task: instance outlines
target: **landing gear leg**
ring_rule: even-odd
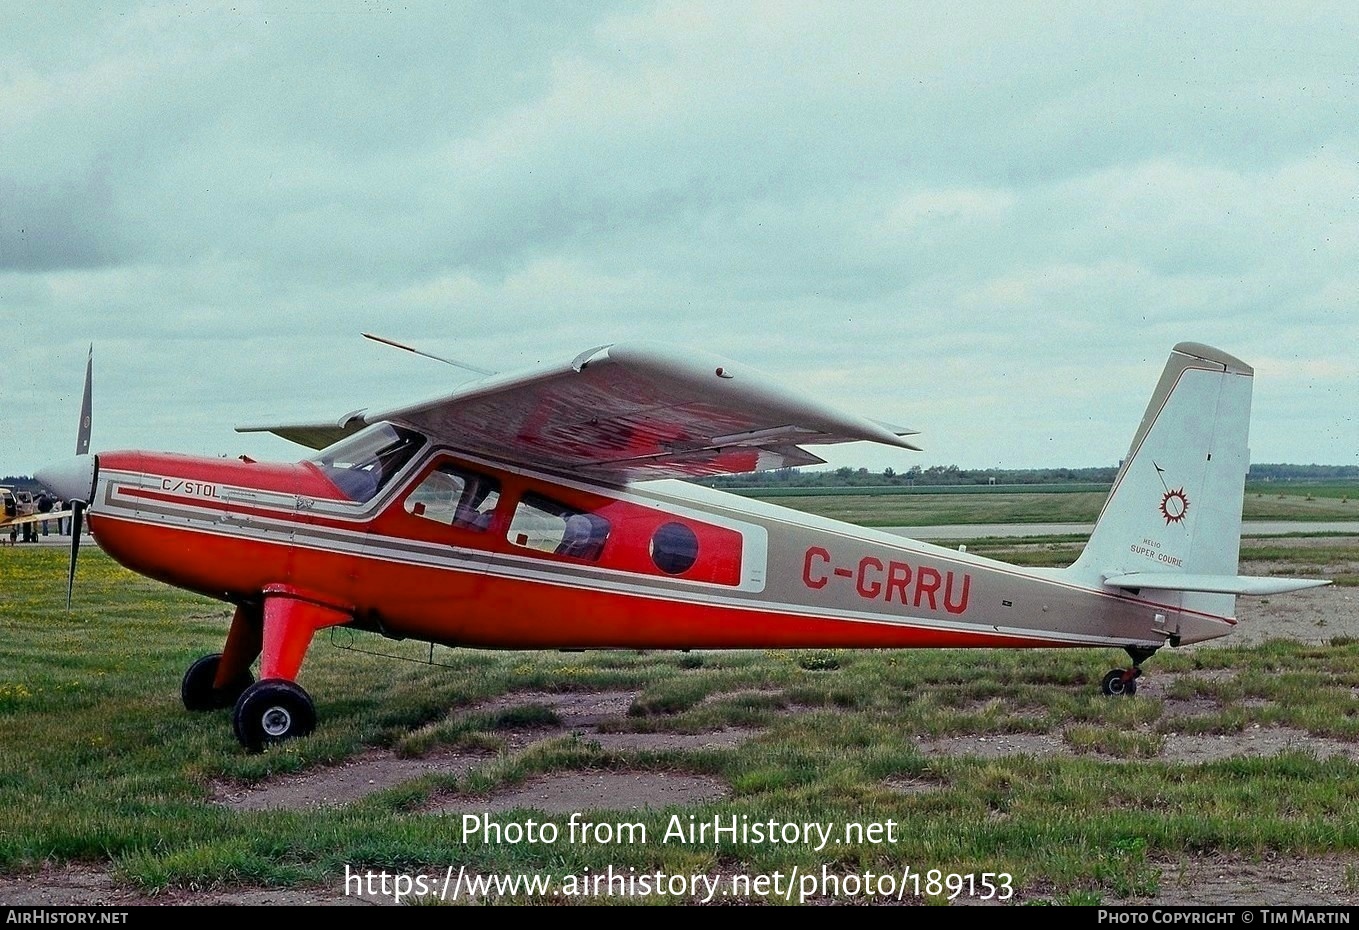
[[[1110,670],[1102,680],[1102,692],[1108,696],[1133,696],[1136,692],[1136,679],[1142,675],[1141,664],[1157,652],[1157,648],[1137,647],[1130,647],[1125,647],[1133,663],[1130,668]]]
[[[260,642],[261,662],[261,680],[245,689],[234,704],[233,727],[238,740],[248,751],[259,752],[267,745],[310,734],[316,725],[316,712],[311,697],[294,682],[315,631],[351,622],[352,613],[289,586],[274,585],[265,588]]]

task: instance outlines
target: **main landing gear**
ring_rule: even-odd
[[[262,603],[243,603],[237,606],[222,654],[206,655],[189,666],[180,689],[185,708],[193,712],[233,707],[233,730],[240,743],[250,752],[259,752],[269,745],[310,734],[317,724],[316,708],[309,694],[294,681],[315,631],[351,621],[353,614],[324,602],[306,592],[283,585],[270,585],[262,591]],[[256,683],[249,667],[260,658],[261,680]]]
[[[199,659],[190,666],[183,679],[181,694],[185,709],[192,711],[208,711],[234,707],[233,730],[243,746],[253,752],[261,751],[268,744],[307,735],[314,729],[317,720],[314,704],[304,689],[292,682],[279,679],[267,679],[259,682],[247,671],[235,674],[225,686],[217,687],[215,681],[222,658],[221,654],[212,654]]]
[[[1110,696],[1133,696],[1136,692],[1136,679],[1142,675],[1141,663],[1150,658],[1157,650],[1153,648],[1125,647],[1133,663],[1132,667],[1124,669],[1120,668],[1109,671],[1102,680],[1101,686],[1103,694]]]
[[[183,679],[181,694],[185,708],[193,712],[233,708],[233,730],[241,744],[252,752],[260,751],[269,744],[307,735],[314,730],[317,720],[314,703],[305,690],[293,682],[280,679],[268,679],[256,682],[248,671],[237,673],[225,686],[217,687],[215,681],[222,658],[222,654],[212,654],[199,659],[190,666]]]

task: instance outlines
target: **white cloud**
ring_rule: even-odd
[[[1097,464],[1119,457],[1169,347],[1184,338],[1217,344],[1257,365],[1256,458],[1350,461],[1359,445],[1352,413],[1359,232],[1359,92],[1352,63],[1359,17],[1349,5],[1294,8],[864,3],[851,5],[662,3],[540,7],[337,4],[147,4],[90,14],[84,8],[37,5],[14,11],[0,42],[0,313],[19,342],[0,378],[10,438],[0,444],[0,471],[25,471],[66,451],[70,397],[89,340],[97,342],[97,443],[240,452],[234,421],[425,395],[456,374],[358,341],[366,329],[496,368],[563,357],[604,340],[651,337],[706,346],[807,385],[851,409],[928,430],[924,463]]]

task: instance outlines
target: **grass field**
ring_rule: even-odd
[[[890,488],[868,489],[837,488],[818,493],[816,489],[745,490],[743,494],[791,508],[869,526],[930,526],[974,523],[1093,523],[1107,495],[1107,490],[1082,490],[1034,485],[1023,489],[970,486],[959,488]],[[1359,486],[1354,483],[1302,484],[1265,483],[1248,485],[1243,516],[1247,520],[1328,521],[1359,520]]]
[[[1099,676],[1120,658],[1114,651],[931,652],[507,653],[440,649],[441,667],[385,660],[316,644],[301,679],[316,699],[322,723],[314,736],[256,756],[244,755],[231,735],[228,712],[188,715],[177,699],[180,675],[194,657],[221,648],[227,609],[129,574],[95,550],[83,556],[73,612],[62,609],[65,554],[57,549],[0,549],[0,875],[77,862],[111,868],[120,881],[151,894],[158,889],[288,886],[339,888],[345,866],[406,871],[464,865],[480,873],[629,869],[710,874],[828,869],[837,874],[930,867],[949,872],[1010,872],[1022,900],[1087,903],[1157,892],[1164,862],[1205,855],[1304,857],[1359,853],[1359,766],[1345,757],[1322,759],[1304,749],[1266,757],[1177,766],[1152,757],[1173,733],[1239,734],[1253,727],[1283,727],[1348,744],[1359,738],[1359,642],[1339,639],[1325,648],[1285,642],[1157,655],[1151,668],[1172,683],[1166,697],[1201,705],[1192,718],[1170,717],[1167,700],[1107,700],[1097,695]],[[437,799],[460,796],[469,804],[541,774],[568,771],[681,772],[717,776],[731,795],[684,812],[764,820],[897,823],[895,842],[839,842],[820,851],[799,844],[463,844],[453,816],[425,812]],[[488,758],[465,775],[429,776],[334,810],[234,811],[213,802],[214,790],[341,762],[376,746],[400,755],[505,749],[511,731],[552,715],[532,706],[504,713],[463,712],[482,699],[511,692],[636,689],[624,727],[638,731],[696,732],[727,726],[763,729],[738,750],[614,751],[570,734]],[[1067,750],[1053,757],[925,754],[915,738],[1030,736],[1048,733]],[[1028,548],[996,543],[1040,563],[1066,561],[1068,545]],[[611,816],[663,833],[665,812],[631,811]],[[522,811],[496,815],[503,823],[545,816]],[[424,650],[383,642],[413,658]]]
[[[1359,587],[1359,547],[1354,544],[1353,537],[1289,535],[1268,537],[1250,537],[1242,540],[1240,552],[1242,559],[1271,563],[1275,566],[1274,574],[1327,578],[1337,587]],[[969,552],[1018,565],[1040,567],[1071,565],[1085,546],[1080,536],[1041,536],[1022,538],[979,538],[965,541]]]

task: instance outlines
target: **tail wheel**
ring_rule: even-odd
[[[316,726],[316,714],[314,704],[305,690],[293,682],[281,679],[267,679],[248,686],[236,702],[233,718],[233,728],[238,741],[249,751],[258,752],[269,745],[310,734]]]
[[[190,711],[203,711],[221,709],[233,706],[241,695],[254,681],[253,675],[246,669],[224,688],[215,688],[215,682],[222,658],[221,653],[203,656],[190,665],[184,676],[181,688],[181,696],[185,708]]]
[[[1105,695],[1112,696],[1133,696],[1136,692],[1136,674],[1129,675],[1127,670],[1121,669],[1113,669],[1105,675],[1102,681],[1102,690]]]

